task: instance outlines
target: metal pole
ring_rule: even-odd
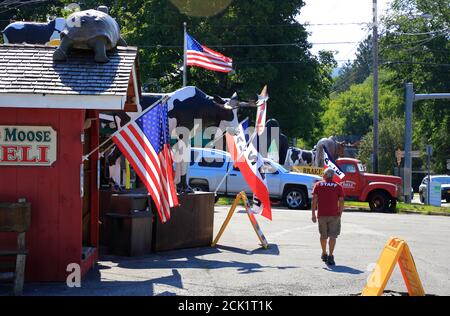
[[[414,97],[413,84],[407,82],[405,92],[405,131],[404,135],[405,139],[405,147],[404,178],[404,185],[405,203],[411,203],[411,191],[412,169],[412,159],[411,155],[412,145],[412,127],[413,105]]]
[[[427,176],[428,180],[427,189],[427,195],[426,204],[430,205],[430,188],[431,184],[430,171],[430,159],[431,153],[427,151],[427,170],[428,174]]]
[[[188,23],[184,22],[184,39],[183,63],[183,87],[186,87],[187,85],[187,45],[187,24]]]
[[[373,56],[373,116],[373,158],[372,162],[373,164],[372,169],[374,173],[378,173],[378,162],[379,140],[379,128],[378,124],[379,118],[378,93],[378,32],[377,9],[377,0],[373,0],[373,46],[372,50]]]

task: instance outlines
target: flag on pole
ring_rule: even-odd
[[[203,45],[202,45],[189,35],[190,34],[185,33],[186,49],[186,66],[196,66],[204,68],[209,70],[228,73],[232,70],[232,59],[221,54]]]
[[[170,138],[168,124],[168,115],[167,102],[160,102],[144,112],[135,120],[127,124],[113,135],[112,139],[130,163],[137,174],[146,187],[154,202],[158,212],[161,222],[164,223],[170,219],[170,208],[179,205],[173,180],[173,159],[169,144]]]
[[[255,129],[256,127],[257,135],[260,136],[264,131],[266,122],[267,104],[268,97],[267,90],[267,86],[264,86],[264,87],[260,95],[258,95],[258,99],[257,103],[258,107],[257,111],[256,122]]]
[[[239,169],[254,195],[253,200],[254,202],[251,211],[262,215],[272,221],[272,215],[269,194],[265,176],[262,172],[264,161],[262,157],[251,142],[246,141],[244,131],[242,125],[238,126],[235,136],[227,132],[226,139],[230,154],[235,166],[239,168]]]
[[[338,182],[339,182],[345,177],[345,173],[341,170],[332,157],[329,153],[325,146],[323,146],[324,154],[324,168],[325,170],[329,168],[330,168],[335,171],[334,178],[333,176],[333,181]]]

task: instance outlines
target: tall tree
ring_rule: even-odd
[[[395,0],[392,4],[392,9],[383,22],[386,30],[381,42],[381,50],[383,67],[390,69],[395,74],[392,78],[391,85],[393,89],[398,89],[404,91],[404,82],[413,82],[416,93],[429,93],[450,92],[450,8],[448,0]],[[446,172],[446,160],[450,158],[450,108],[448,100],[437,100],[416,102],[414,106],[414,120],[419,123],[413,134],[420,139],[419,149],[424,150],[426,144],[432,144],[434,148],[434,162],[433,169],[437,172]]]

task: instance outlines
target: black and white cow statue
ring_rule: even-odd
[[[61,31],[65,28],[66,23],[64,18],[55,18],[47,23],[29,22],[16,21],[10,24],[2,31],[4,42],[6,44],[21,44],[25,43],[29,44],[56,45],[59,43]]]
[[[237,127],[239,123],[237,115],[238,108],[243,107],[256,107],[256,101],[244,102],[239,101],[236,92],[230,99],[224,99],[216,96],[214,97],[209,96],[199,89],[193,86],[187,86],[169,94],[168,104],[169,130],[171,134],[177,141],[173,148],[176,168],[175,173],[175,182],[180,193],[193,192],[187,182],[186,174],[190,159],[190,146],[191,138],[197,133],[211,127],[218,127],[217,131],[214,135],[214,139],[220,138],[227,129]],[[129,113],[121,112],[116,114],[119,119],[117,124],[119,128],[136,117],[144,110],[160,99],[162,95],[149,94],[143,93],[140,103],[141,107],[137,112]],[[113,164],[120,155],[120,152],[116,151],[108,158]]]
[[[314,163],[315,155],[315,151],[311,150],[306,150],[290,146],[292,147],[289,147],[286,154],[286,158],[284,162],[284,166],[289,169],[290,169],[294,166],[300,166],[311,165]]]

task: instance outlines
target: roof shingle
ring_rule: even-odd
[[[90,51],[74,50],[69,54],[67,62],[54,62],[52,56],[56,47],[37,45],[15,45],[5,44],[0,46],[0,93],[49,94],[72,95],[115,95],[126,96],[131,73],[137,56],[137,47],[119,47],[107,53],[110,62],[103,64],[94,62],[94,53]]]

